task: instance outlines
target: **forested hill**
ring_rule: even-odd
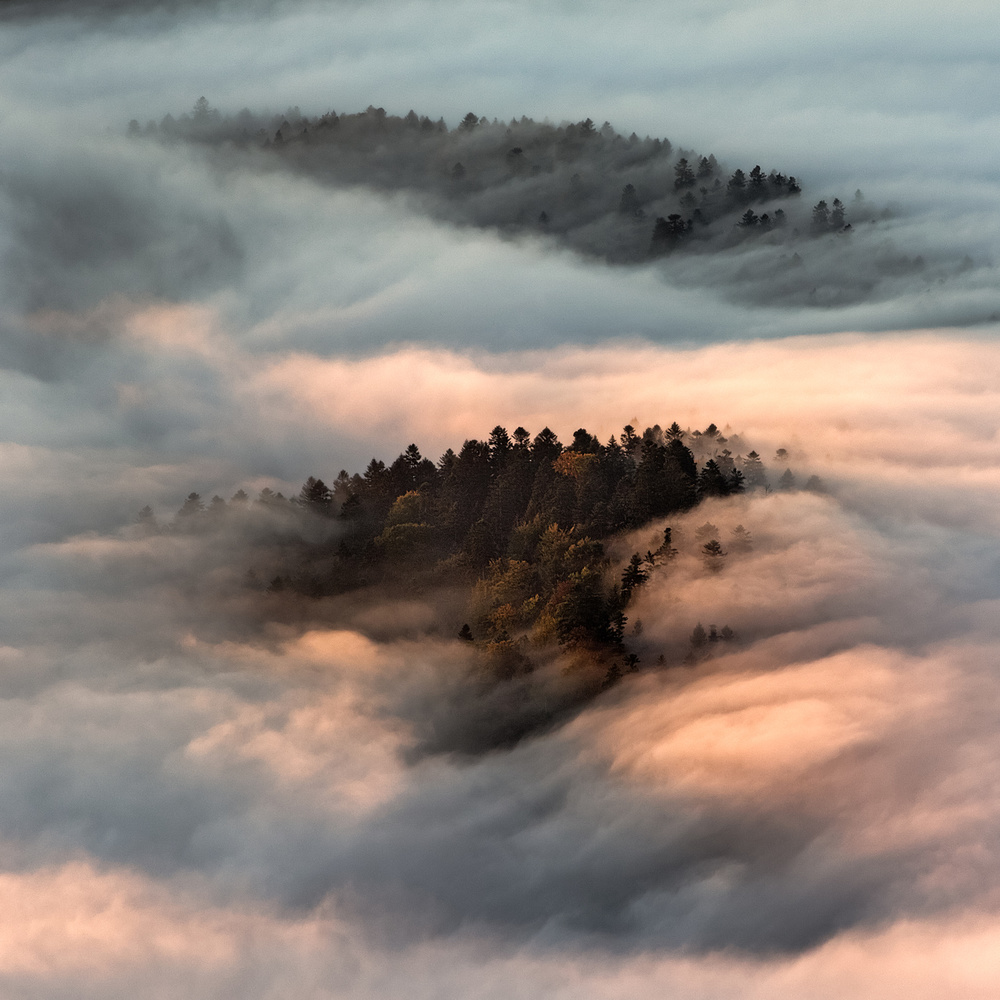
[[[468,440],[433,463],[413,443],[389,465],[373,457],[363,474],[341,471],[331,485],[311,476],[292,499],[265,488],[254,501],[241,490],[228,502],[191,493],[171,523],[161,528],[149,507],[140,514],[140,532],[206,533],[254,520],[263,532],[245,534],[235,557],[244,564],[244,591],[259,592],[265,615],[308,604],[314,616],[337,616],[338,601],[374,604],[391,594],[428,595],[449,591],[449,599],[433,599],[439,618],[433,629],[446,640],[467,640],[489,688],[518,689],[517,708],[484,710],[494,721],[461,730],[486,747],[517,739],[595,694],[641,664],[697,663],[714,643],[734,640],[729,628],[684,623],[691,640],[682,650],[650,650],[643,647],[637,622],[628,627],[629,604],[653,574],[667,573],[681,546],[683,559],[697,559],[704,573],[724,572],[728,560],[741,558],[751,547],[750,531],[740,523],[723,532],[709,522],[679,540],[667,519],[687,513],[707,498],[732,496],[747,491],[795,488],[795,478],[789,468],[771,482],[759,455],[711,425],[703,431],[684,431],[675,423],[665,430],[656,425],[639,434],[630,425],[603,445],[582,427],[565,448],[548,427],[532,438],[526,430],[495,427],[487,440]],[[623,555],[624,534],[658,521],[654,536],[629,555]]]
[[[798,205],[801,188],[796,177],[752,162],[738,168],[726,168],[712,155],[676,147],[667,139],[619,135],[607,121],[599,127],[589,119],[557,126],[523,117],[506,122],[490,121],[470,112],[455,129],[412,111],[400,118],[373,107],[354,115],[329,112],[314,118],[290,108],[284,115],[262,116],[246,110],[231,118],[219,114],[202,97],[192,113],[148,123],[130,122],[129,133],[208,145],[263,166],[270,164],[299,171],[327,183],[365,185],[385,191],[406,191],[417,195],[432,214],[456,223],[519,233],[547,234],[584,254],[617,263],[635,263],[681,251],[718,250],[767,237],[782,242],[851,230],[847,209],[840,199],[822,200],[811,209]]]

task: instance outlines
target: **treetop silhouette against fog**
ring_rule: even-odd
[[[329,484],[311,475],[294,497],[264,487],[253,502],[242,489],[227,503],[216,495],[207,505],[199,492],[190,493],[170,523],[161,529],[149,506],[140,511],[135,529],[146,535],[163,531],[190,534],[243,526],[236,557],[245,562],[244,588],[288,610],[312,605],[316,616],[349,594],[361,602],[380,592],[449,593],[437,627],[444,636],[471,644],[488,684],[536,684],[535,669],[556,657],[569,681],[526,701],[514,714],[498,716],[480,739],[484,748],[517,740],[645,665],[699,663],[709,654],[695,641],[671,652],[647,647],[639,621],[628,630],[629,608],[653,578],[669,583],[677,558],[687,559],[685,572],[716,575],[752,550],[751,534],[741,523],[731,527],[727,549],[719,526],[707,521],[680,544],[673,525],[663,526],[628,557],[620,554],[628,535],[655,521],[682,516],[705,500],[772,490],[762,460],[734,434],[726,435],[712,423],[704,430],[683,430],[675,421],[665,431],[657,424],[640,433],[630,424],[604,444],[582,427],[565,446],[548,426],[533,437],[526,429],[495,426],[485,440],[468,439],[433,463],[412,443],[389,464],[373,457],[362,474],[342,470]],[[789,471],[780,481],[782,491],[795,488]]]
[[[830,230],[849,230],[842,201],[819,227],[816,211],[790,227],[790,207],[802,192],[797,177],[759,165],[727,172],[715,157],[674,146],[669,139],[620,135],[607,121],[599,130],[591,119],[554,125],[525,117],[490,121],[470,110],[455,129],[412,110],[400,117],[373,106],[354,114],[331,111],[312,118],[294,107],[279,115],[260,115],[245,109],[235,116],[223,116],[201,97],[191,113],[147,123],[129,122],[128,134],[202,144],[265,168],[276,163],[326,183],[361,184],[387,191],[405,190],[423,196],[425,208],[449,221],[513,233],[541,232],[558,238],[578,252],[616,263],[637,263],[679,250],[693,252],[731,248],[766,235],[783,243]]]
[[[740,167],[662,139],[620,134],[608,121],[598,127],[591,118],[556,124],[523,117],[491,121],[470,109],[454,126],[412,110],[401,116],[372,105],[362,112],[307,115],[295,106],[278,115],[244,111],[226,116],[201,97],[190,112],[145,123],[133,119],[125,129],[132,140],[184,144],[227,177],[242,172],[270,178],[289,172],[318,184],[405,195],[405,209],[451,225],[484,229],[508,239],[534,240],[536,252],[562,245],[587,258],[618,266],[652,266],[665,280],[687,287],[700,287],[740,305],[817,310],[892,300],[960,281],[992,264],[974,259],[950,241],[917,246],[911,216],[919,209],[877,205],[857,192],[848,204],[833,191],[803,197],[804,183],[790,170],[760,164],[758,150]]]

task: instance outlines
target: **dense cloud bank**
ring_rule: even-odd
[[[565,968],[589,969],[578,948],[605,955],[581,989],[613,997],[624,984],[668,983],[681,996],[715,996],[743,974],[754,990],[813,969],[820,996],[846,996],[839,962],[896,980],[903,943],[935,937],[922,970],[943,989],[937,949],[983,948],[995,904],[995,682],[997,545],[994,374],[1000,359],[993,344],[928,335],[917,339],[817,338],[681,351],[564,350],[478,366],[462,356],[411,352],[368,361],[311,363],[314,383],[261,371],[292,422],[300,399],[331,441],[344,424],[381,411],[383,436],[413,434],[432,455],[442,434],[475,433],[476,404],[503,420],[615,430],[638,362],[648,377],[627,396],[631,409],[670,413],[697,427],[728,409],[767,459],[784,446],[795,469],[819,473],[829,492],[776,492],[714,501],[673,522],[681,556],[638,597],[643,667],[559,728],[487,757],[413,754],[431,726],[462,725],[469,647],[442,634],[439,595],[371,595],[361,603],[307,602],[292,615],[280,597],[244,588],[245,559],[267,522],[237,533],[146,535],[129,525],[38,542],[10,545],[3,594],[3,731],[10,751],[0,792],[7,894],[54,920],[69,892],[91,938],[58,951],[26,938],[4,966],[10,988],[59,989],[59,976],[81,974],[96,991],[144,966],[149,990],[197,979],[206,995],[228,994],[244,976],[285,989],[363,996],[375,981],[388,993],[470,977],[495,996],[508,971],[539,988]],[[727,538],[737,522],[750,530],[754,548],[707,574],[692,542],[707,519]],[[740,641],[694,667],[680,663],[694,624],[731,624]],[[403,387],[414,380],[458,404],[446,424],[419,424]],[[314,406],[313,385],[355,387],[326,412]],[[187,490],[177,479],[160,484],[163,523]],[[76,483],[75,504],[108,494],[97,479]],[[659,533],[654,524],[621,543],[620,557]],[[435,956],[449,955],[450,973],[431,972]]]
[[[34,150],[24,136],[11,152],[4,188],[4,365],[49,380],[96,363],[122,366],[114,346],[134,313],[158,306],[209,312],[252,353],[295,350],[316,354],[371,353],[401,341],[496,350],[630,338],[687,343],[845,329],[875,330],[938,325],[982,325],[999,313],[989,228],[942,226],[935,215],[903,215],[849,235],[807,239],[800,252],[765,242],[710,254],[683,254],[624,269],[586,262],[537,236],[510,241],[489,234],[444,228],[427,220],[401,195],[388,199],[357,190],[330,190],[305,179],[246,170],[214,170],[191,151],[116,138],[85,138],[74,144],[72,160],[58,141],[48,137]],[[890,271],[871,270],[877,257]],[[989,202],[976,214],[989,219]]]

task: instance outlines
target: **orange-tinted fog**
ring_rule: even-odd
[[[150,924],[143,961],[164,984],[192,974],[215,996],[250,969],[280,990],[334,976],[339,996],[442,988],[502,997],[506,975],[531,987],[601,997],[662,987],[681,997],[760,996],[809,983],[815,997],[851,997],[861,981],[978,997],[997,984],[988,957],[996,904],[997,745],[995,519],[994,347],[952,334],[868,338],[841,336],[678,351],[644,346],[537,352],[528,362],[409,350],[364,362],[253,358],[221,334],[218,354],[249,376],[234,392],[266,403],[266,420],[295,422],[305,412],[332,437],[358,419],[436,447],[502,424],[551,425],[566,439],[579,423],[606,437],[624,420],[728,425],[778,473],[773,450],[784,446],[799,481],[818,474],[824,491],[775,491],[709,502],[672,522],[678,558],[655,572],[629,609],[642,667],[562,726],[482,758],[408,754],[443,711],[461,717],[468,652],[460,642],[422,636],[435,608],[392,603],[314,612],[301,628],[258,621],[241,641],[231,593],[226,558],[242,540],[90,532],[24,548],[7,595],[22,617],[4,657],[3,741],[15,761],[0,788],[11,899],[31,885],[76,885],[89,942],[52,951],[21,943],[3,971],[8,983],[50,988],[82,966],[95,991],[132,974],[136,946],[112,940],[108,913],[120,913],[121,935]],[[751,532],[752,549],[728,554],[721,573],[704,570],[695,532],[709,520],[726,543],[737,523]],[[694,625],[731,626],[738,638],[694,666],[683,662]],[[650,545],[663,526],[656,523],[609,546],[619,564]],[[48,888],[30,898],[57,925],[59,906]],[[433,413],[418,404],[427,394],[456,402]],[[188,346],[158,332],[156,344],[184,352]],[[57,601],[61,625],[43,613]]]

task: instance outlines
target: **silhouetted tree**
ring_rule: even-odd
[[[555,434],[546,426],[535,438],[532,444],[532,456],[536,464],[547,463],[554,461],[562,451],[562,446]]]
[[[705,567],[712,572],[717,572],[722,569],[724,559],[727,553],[722,549],[721,545],[717,539],[713,539],[702,545],[703,559]]]
[[[742,524],[738,524],[735,528],[732,529],[729,545],[729,551],[737,553],[745,553],[751,551],[752,547],[752,540],[750,532],[746,530]]]
[[[312,512],[326,517],[331,511],[333,496],[331,491],[322,480],[310,476],[301,489],[297,501],[306,509]]]
[[[199,494],[195,492],[190,493],[177,513],[178,518],[189,518],[204,512],[205,506]]]
[[[752,488],[767,487],[767,482],[766,472],[760,457],[756,451],[751,451],[743,460],[743,473],[748,487]]]
[[[675,167],[675,175],[674,186],[675,190],[685,189],[694,186],[696,182],[695,174],[686,158],[680,158]]]
[[[712,497],[723,497],[729,495],[729,483],[713,458],[705,463],[698,477],[698,493],[701,498]]]
[[[839,198],[835,198],[832,204],[832,209],[829,216],[829,223],[831,227],[838,230],[843,228],[846,221],[844,205]]]
[[[639,217],[643,214],[637,194],[633,185],[630,183],[625,185],[622,191],[619,206],[619,212],[630,217]]]
[[[642,567],[643,561],[641,556],[637,553],[632,556],[628,565],[622,573],[621,582],[621,591],[623,602],[627,604],[631,597],[634,590],[646,582],[649,578],[649,574]]]
[[[699,541],[704,541],[713,538],[717,538],[719,534],[719,530],[717,526],[710,522],[706,522],[695,530],[695,538]]]
[[[651,254],[655,255],[669,251],[689,232],[688,225],[679,214],[671,214],[665,219],[659,216],[655,221],[650,248]]]
[[[708,636],[700,621],[695,627],[689,639],[690,649],[688,654],[685,659],[685,663],[692,666],[696,664],[705,657],[708,640]]]

